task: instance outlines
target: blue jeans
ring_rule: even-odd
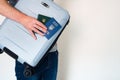
[[[25,77],[23,74],[23,73],[25,66],[17,61],[16,62],[15,70],[16,74],[17,80],[56,80],[57,73],[58,61],[58,51],[54,51],[56,52],[49,52],[46,57],[45,56],[39,64],[38,62],[38,64],[34,69],[34,74],[30,77]]]

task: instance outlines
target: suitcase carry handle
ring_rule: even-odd
[[[0,54],[4,53],[3,52],[2,48],[1,50],[0,48]]]
[[[4,47],[3,50],[5,52],[10,56],[14,58],[16,61],[18,58],[18,56],[13,52],[6,47]]]

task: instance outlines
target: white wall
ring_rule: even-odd
[[[59,41],[60,58],[59,65],[59,71],[58,80],[120,80],[120,4],[119,6],[120,2],[119,0],[68,0],[62,1],[64,0],[59,0],[63,6],[68,9],[71,15],[71,20],[69,25],[64,32],[60,40]]]
[[[60,38],[58,42],[59,52],[60,52],[59,57],[59,65],[58,76],[58,80],[120,80],[120,30],[120,4],[119,6],[120,2],[119,0],[56,0],[58,3],[68,10],[71,16],[71,19],[69,25],[65,30]],[[14,65],[14,60],[8,56],[4,54],[3,54],[1,55],[0,56],[0,79],[5,80],[15,80]]]

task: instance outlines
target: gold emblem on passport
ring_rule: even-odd
[[[45,23],[46,21],[46,19],[42,19],[42,22]]]

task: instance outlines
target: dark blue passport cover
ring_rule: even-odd
[[[45,24],[46,26],[48,31],[47,32],[45,35],[46,38],[49,39],[61,28],[61,25],[53,18],[52,18]]]

